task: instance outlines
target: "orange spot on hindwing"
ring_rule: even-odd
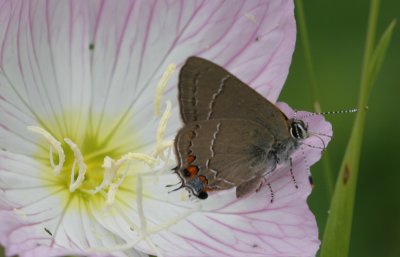
[[[183,171],[184,176],[187,177],[192,177],[196,175],[197,175],[197,174],[199,170],[197,166],[191,165],[189,166],[185,169]]]
[[[201,180],[204,185],[204,188],[208,188],[208,181],[206,177],[202,175],[199,176],[200,182]]]
[[[197,158],[193,155],[188,155],[187,159],[187,163],[190,164]]]

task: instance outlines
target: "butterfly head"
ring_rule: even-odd
[[[303,140],[309,137],[308,128],[308,127],[302,120],[292,119],[290,125],[290,133],[292,138],[298,141]]]

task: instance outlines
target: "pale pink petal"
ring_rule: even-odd
[[[197,55],[208,58],[229,69],[243,80],[252,84],[274,102],[277,98],[287,74],[295,42],[295,27],[293,13],[293,3],[289,1],[237,1],[233,4],[221,1],[139,1],[128,4],[122,1],[115,2],[107,1],[100,6],[95,19],[92,42],[94,46],[91,57],[93,95],[91,108],[111,117],[117,117],[115,123],[109,124],[99,117],[94,116],[92,122],[94,128],[98,128],[100,134],[107,134],[116,129],[130,131],[146,117],[151,116],[152,108],[140,108],[153,105],[153,98],[144,96],[154,96],[155,86],[169,63],[175,63],[180,67],[190,55]],[[164,99],[172,100],[175,106],[171,124],[176,125],[168,127],[168,134],[174,134],[179,124],[176,97],[177,93],[176,88],[178,74],[176,72],[169,82]],[[154,135],[153,125],[146,129],[145,135]],[[119,136],[127,133],[114,133],[117,141]],[[125,126],[115,126],[126,122]],[[126,110],[122,115],[119,110]]]
[[[6,253],[8,257],[9,256],[20,254],[20,256],[58,256],[67,254],[71,251],[64,251],[61,249],[54,249],[39,245],[42,240],[39,235],[34,240],[32,237],[32,230],[34,229],[32,225],[26,223],[23,218],[19,219],[16,218],[16,213],[13,211],[0,211],[0,217],[2,224],[0,227],[0,243],[3,245],[7,245],[7,249]],[[38,255],[36,254],[39,250],[43,255]],[[42,236],[45,236],[45,231]]]
[[[306,198],[310,192],[306,170],[321,156],[315,148],[300,149],[293,156],[294,183],[287,167],[279,167],[269,181],[274,194],[274,202],[270,203],[271,192],[267,187],[245,199],[236,200],[233,191],[220,192],[204,202],[181,201],[182,192],[168,194],[165,185],[177,182],[176,175],[170,174],[143,178],[143,207],[136,203],[136,181],[132,176],[122,185],[115,204],[108,209],[100,208],[96,202],[70,196],[68,190],[60,189],[60,184],[49,167],[36,160],[48,157],[48,145],[25,130],[28,125],[43,126],[57,138],[71,137],[81,146],[89,130],[100,143],[110,141],[109,147],[122,154],[134,150],[151,151],[154,147],[158,121],[154,116],[154,97],[156,85],[168,64],[175,63],[180,67],[189,56],[196,55],[207,58],[223,66],[275,103],[287,75],[295,42],[295,25],[292,1],[218,1],[2,1],[0,3],[0,107],[2,114],[0,121],[0,148],[7,150],[1,152],[0,177],[1,208],[11,225],[0,232],[1,243],[6,245],[10,254],[18,253],[22,256],[54,255],[63,253],[83,254],[87,248],[107,247],[132,241],[138,236],[137,226],[143,221],[140,212],[142,207],[150,229],[165,225],[164,229],[148,236],[158,250],[145,241],[139,242],[136,248],[147,253],[157,254],[157,250],[167,256],[281,256],[293,255],[302,256],[314,255],[319,245],[315,220],[306,204]],[[169,82],[164,99],[173,100],[173,115],[167,129],[167,139],[173,139],[180,125],[176,96],[177,72]],[[308,117],[310,130],[326,134],[331,131],[326,124],[314,117]],[[143,256],[133,249],[116,255]],[[309,145],[322,143],[310,137]],[[14,220],[9,213],[19,213]],[[187,212],[189,217],[177,218]],[[54,235],[49,236],[45,228]]]
[[[272,188],[265,184],[259,192],[255,193],[244,199],[236,199],[234,189],[211,194],[207,200],[201,201],[178,202],[173,206],[168,206],[168,200],[163,203],[158,198],[158,192],[154,192],[151,199],[146,199],[146,207],[145,212],[149,220],[153,220],[155,224],[151,223],[149,226],[159,225],[159,222],[171,220],[180,213],[184,213],[192,209],[201,208],[180,222],[151,237],[159,249],[166,256],[194,256],[198,257],[217,256],[314,256],[319,248],[318,230],[315,218],[309,209],[306,200],[311,191],[311,186],[309,180],[309,167],[320,158],[322,150],[317,148],[328,144],[332,132],[331,125],[320,116],[308,116],[310,113],[302,112],[295,112],[282,102],[277,104],[290,117],[294,116],[299,118],[307,116],[304,121],[308,124],[310,131],[320,132],[328,136],[322,137],[324,144],[317,138],[312,136],[304,141],[297,151],[292,155],[293,161],[293,178],[289,170],[289,163],[279,166],[267,181]],[[103,219],[105,226],[110,228],[116,225],[111,219]],[[152,252],[148,245],[144,243],[138,245],[143,252]],[[137,211],[123,210],[130,215],[136,216]],[[179,199],[179,192],[170,194],[169,199],[175,196]],[[132,236],[124,235],[128,242],[133,241]],[[167,176],[162,178],[170,183]],[[270,202],[273,193],[273,203]]]
[[[77,137],[74,132],[79,127],[85,128],[88,120],[88,111],[78,111],[89,109],[91,90],[91,72],[89,64],[90,53],[88,48],[90,34],[89,27],[92,9],[81,1],[1,1],[1,19],[5,20],[1,24],[0,43],[0,76],[1,92],[0,105],[4,114],[2,118],[1,138],[2,146],[16,153],[31,154],[35,146],[34,141],[26,130],[27,125],[47,126],[55,135],[70,134],[69,137]]]
[[[287,74],[294,46],[295,30],[292,1],[238,1],[234,4],[221,1],[106,1],[102,2],[74,1],[38,2],[3,1],[1,12],[4,25],[1,32],[0,79],[2,87],[0,103],[5,112],[0,138],[7,148],[20,153],[29,154],[34,146],[29,133],[25,133],[25,126],[34,124],[41,125],[44,119],[55,135],[69,134],[79,142],[81,134],[73,131],[93,129],[95,133],[106,135],[113,134],[116,141],[120,135],[132,134],[131,138],[122,141],[129,142],[145,137],[144,145],[149,144],[156,127],[155,121],[148,120],[142,131],[137,135],[129,133],[152,114],[153,108],[140,108],[153,105],[153,98],[144,96],[154,96],[156,84],[169,63],[182,65],[188,56],[199,55],[210,59],[226,67],[241,79],[255,87],[272,101],[276,100]],[[168,86],[165,98],[175,101],[177,74],[175,74]],[[173,135],[179,125],[177,108],[174,108],[173,125],[168,127],[168,134]],[[103,116],[116,118],[114,123],[106,122]],[[64,109],[69,111],[69,115],[59,118]],[[89,115],[89,110],[102,115]],[[128,146],[122,146],[124,151],[129,150]]]

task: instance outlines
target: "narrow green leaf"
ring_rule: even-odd
[[[331,203],[330,212],[324,234],[321,252],[321,257],[347,257],[349,251],[356,186],[357,184],[358,172],[363,133],[365,124],[366,112],[365,108],[372,88],[373,83],[381,67],[393,30],[395,22],[391,23],[382,36],[376,48],[373,47],[379,6],[379,0],[372,0],[371,5],[366,46],[361,80],[359,100],[359,106],[360,110],[357,115],[352,131],[350,141],[349,141],[336,183],[335,190]]]
[[[370,77],[369,79],[372,81],[371,86],[375,80],[380,69],[386,54],[388,46],[392,36],[393,30],[397,21],[393,20],[383,34],[376,48],[375,49],[373,54],[371,60],[368,73]],[[371,91],[368,88],[367,91]]]
[[[325,230],[323,240],[321,251],[321,257],[344,257],[348,256],[348,252],[350,241],[354,202],[357,180],[361,142],[365,117],[365,110],[361,110],[357,115],[351,138],[349,142],[336,184],[334,194],[331,202],[330,211]]]

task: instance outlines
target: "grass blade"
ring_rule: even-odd
[[[371,6],[364,59],[360,88],[359,103],[360,112],[358,112],[352,131],[351,135],[340,170],[338,178],[336,182],[335,191],[331,203],[330,212],[324,234],[321,252],[321,257],[347,257],[349,251],[356,186],[357,184],[358,172],[363,133],[365,124],[366,112],[365,108],[374,82],[379,71],[391,38],[395,22],[391,23],[382,36],[376,48],[373,47],[379,6],[379,0],[372,0]]]

